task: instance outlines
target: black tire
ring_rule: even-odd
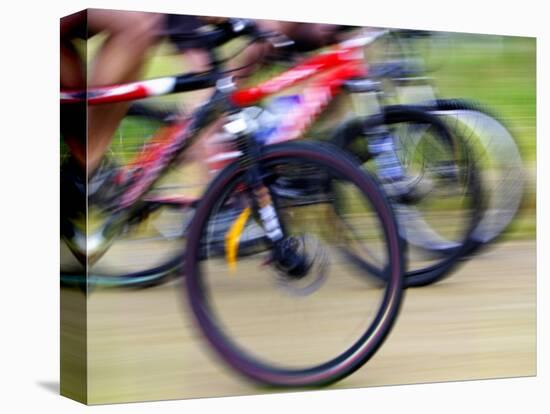
[[[305,352],[308,357],[316,350],[303,344],[308,341],[318,342],[301,330],[297,336],[284,335],[283,329],[296,329],[287,325],[284,318],[299,325],[309,316],[280,306],[271,307],[274,300],[283,297],[282,302],[302,307],[314,294],[297,299],[280,292],[270,284],[268,268],[252,276],[241,266],[241,272],[220,279],[221,286],[207,273],[211,267],[215,276],[225,264],[201,259],[201,250],[207,236],[210,217],[245,181],[244,172],[236,162],[226,167],[209,186],[199,206],[189,231],[185,263],[186,284],[188,300],[198,326],[219,357],[239,373],[256,382],[279,387],[303,387],[327,385],[349,375],[363,365],[379,348],[388,334],[397,316],[402,296],[402,284],[403,258],[397,226],[390,205],[374,180],[364,173],[351,158],[332,146],[302,142],[264,147],[259,160],[265,183],[283,177],[286,166],[311,167],[350,183],[369,203],[381,227],[390,273],[374,317],[365,330],[361,328],[359,338],[343,349],[336,346],[336,355],[303,367],[304,360],[288,362],[288,351],[284,344],[300,344],[291,350]],[[228,313],[219,311],[225,300],[229,305],[229,313],[237,313],[238,327],[224,322]],[[345,297],[335,303],[329,299],[323,303],[323,312],[335,305],[335,312],[347,305]],[[262,346],[247,351],[242,337],[231,333],[244,332],[251,341]],[[247,291],[250,287],[266,282],[271,289]],[[366,311],[369,303],[361,300],[356,310],[359,314]],[[341,284],[347,275],[343,272],[330,281]],[[272,195],[279,214],[284,214],[277,196]],[[364,287],[364,281],[357,280],[361,293],[371,292]],[[356,315],[352,314],[338,320],[344,325]],[[263,295],[274,293],[273,301],[264,299]],[[247,303],[254,303],[253,312],[245,308]],[[260,317],[260,323],[248,323],[255,317]],[[269,356],[257,357],[267,348]],[[347,338],[336,337],[335,342],[351,340]],[[257,329],[265,330],[269,338],[264,337]],[[275,362],[272,358],[280,358],[287,362]],[[236,289],[234,283],[241,283],[241,288]],[[323,332],[317,327],[315,334]],[[223,299],[217,298],[220,291]],[[266,306],[269,312],[262,313]],[[354,294],[360,294],[355,290],[350,290]],[[307,328],[315,328],[308,323]]]
[[[432,243],[422,248],[428,252],[433,252],[435,257],[427,264],[420,263],[416,265],[409,260],[409,267],[405,273],[405,287],[411,287],[422,286],[436,282],[448,275],[459,265],[465,253],[471,250],[476,243],[474,236],[475,229],[480,220],[483,209],[483,203],[482,190],[479,179],[479,173],[466,143],[451,135],[446,126],[442,121],[422,108],[402,105],[384,107],[381,113],[367,118],[356,118],[350,120],[337,129],[332,138],[334,144],[349,151],[365,164],[370,158],[364,135],[364,130],[372,130],[380,126],[386,126],[390,128],[401,123],[415,125],[426,125],[435,132],[435,137],[441,141],[442,145],[455,153],[460,154],[465,185],[469,196],[467,200],[468,204],[465,209],[466,221],[455,241],[447,247],[444,242],[439,245]],[[402,217],[400,223],[402,234],[405,239],[409,237],[404,229],[406,222]]]

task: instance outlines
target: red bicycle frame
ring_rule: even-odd
[[[293,68],[257,86],[233,92],[229,98],[235,105],[241,107],[254,104],[268,96],[274,94],[325,71],[338,68],[339,70],[325,79],[327,86],[335,91],[345,80],[355,76],[367,75],[360,48],[364,45],[354,45],[346,47],[337,47],[309,58],[300,63]],[[190,83],[207,83],[208,73],[166,77],[134,82],[125,84],[93,88],[86,91],[78,90],[67,90],[61,91],[61,104],[67,104],[85,102],[89,105],[97,105],[136,100],[178,92],[178,80],[184,80]],[[191,86],[185,90],[192,90]]]
[[[302,94],[303,102],[293,114],[291,127],[277,136],[276,142],[295,139],[301,136],[335,95],[339,93],[343,84],[350,79],[367,76],[368,69],[363,57],[362,48],[382,34],[378,33],[359,39],[354,39],[308,58],[290,69],[256,86],[233,91],[228,94],[228,99],[234,107],[243,108],[257,103],[267,97],[273,95],[307,80],[312,81],[304,90]],[[208,73],[160,78],[91,89],[87,91],[61,91],[61,104],[85,103],[89,105],[97,105],[135,100],[178,92],[210,87],[216,83]],[[140,170],[140,175],[125,192],[121,201],[121,208],[128,207],[145,194],[166,167],[193,134],[189,133],[190,121],[185,121],[178,127],[172,129],[169,133],[145,146],[141,154],[130,164],[131,168]]]

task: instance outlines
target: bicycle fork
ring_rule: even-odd
[[[245,180],[251,195],[253,206],[253,210],[257,212],[257,217],[272,247],[272,256],[270,262],[274,263],[276,267],[286,275],[290,277],[298,278],[306,275],[311,265],[311,261],[307,256],[306,251],[300,238],[288,234],[278,212],[270,189],[263,181],[261,167],[259,162],[260,154],[260,145],[254,138],[254,134],[258,127],[255,120],[248,117],[244,110],[230,115],[229,121],[224,127],[226,131],[236,137],[237,148],[240,153],[239,163],[246,175]],[[245,220],[235,222],[241,232],[249,213],[245,213]],[[236,254],[232,253],[234,259]]]

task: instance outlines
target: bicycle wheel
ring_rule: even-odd
[[[525,182],[522,159],[519,149],[512,134],[505,124],[485,109],[478,105],[467,101],[452,99],[448,100],[438,100],[432,104],[428,104],[424,107],[443,120],[446,124],[451,133],[466,141],[473,151],[480,173],[486,201],[486,206],[483,216],[472,237],[478,242],[470,251],[471,254],[477,249],[490,243],[504,233],[518,213],[523,201]]]
[[[136,218],[112,241],[104,254],[88,268],[88,272],[75,265],[76,259],[66,250],[64,242],[62,246],[63,252],[61,266],[61,284],[69,286],[88,285],[92,287],[141,288],[158,286],[182,275],[182,253],[185,249],[187,227],[193,216],[196,207],[183,207],[173,202],[144,202],[143,212],[148,216]],[[255,222],[249,221],[243,230],[238,252],[239,257],[253,254],[262,249],[263,234]],[[236,207],[223,212],[216,217],[218,239],[216,244],[211,243],[211,250],[217,249],[220,256],[224,254],[224,235],[238,211]]]
[[[363,119],[357,118],[347,122],[334,133],[333,142],[340,147],[346,149],[359,158],[365,168],[377,172],[376,163],[368,149],[368,135],[384,126],[393,137],[398,156],[412,189],[417,193],[414,200],[392,199],[402,235],[409,245],[408,254],[408,268],[405,274],[405,286],[420,286],[436,282],[451,272],[474,243],[473,236],[483,208],[482,194],[476,164],[466,143],[449,133],[444,123],[434,116],[418,108],[397,105],[385,107],[382,114]]]
[[[390,206],[376,184],[351,159],[336,148],[302,142],[265,147],[259,157],[263,183],[269,188],[285,186],[297,177],[316,177],[323,191],[312,197],[271,192],[278,217],[285,231],[285,240],[296,244],[304,259],[302,272],[289,272],[281,269],[273,255],[274,246],[266,245],[262,253],[239,258],[234,263],[216,253],[209,255],[209,244],[212,218],[237,194],[248,194],[246,172],[236,163],[229,166],[212,182],[201,201],[189,231],[185,267],[188,302],[199,328],[219,357],[239,373],[256,382],[283,387],[321,386],[339,380],[361,367],[379,348],[389,332],[397,316],[402,294],[403,258],[396,223]],[[370,285],[355,275],[365,270],[347,262],[341,254],[341,245],[352,243],[376,269],[387,269],[388,277],[383,284],[376,278]],[[243,206],[243,217],[250,215],[256,218],[254,203],[247,197],[248,204]],[[346,197],[347,209],[334,210],[334,196]],[[345,231],[350,227],[355,229],[353,236]],[[233,239],[231,230],[226,240]]]
[[[181,256],[185,246],[185,232],[194,212],[192,191],[195,191],[184,178],[188,172],[181,169],[179,165],[174,165],[139,205],[123,228],[110,240],[104,242],[101,235],[101,225],[109,216],[101,207],[91,203],[89,211],[91,224],[97,223],[98,229],[89,228],[88,239],[97,239],[108,244],[104,252],[90,262],[86,278],[88,285],[103,287],[151,287],[169,280],[175,275],[179,275],[178,269],[181,268]],[[159,107],[133,104],[115,134],[109,153],[111,175],[116,176],[118,169],[131,170],[131,164],[139,158],[146,146],[153,148],[160,143],[181,131],[183,125],[175,112],[164,105]],[[84,275],[67,272],[61,276],[67,281],[80,279]],[[118,189],[115,183],[105,183],[116,199]]]
[[[185,248],[185,236],[188,225],[194,214],[193,206],[184,207],[176,203],[144,201],[141,213],[128,223],[121,233],[116,236],[105,253],[90,265],[88,271],[88,283],[94,286],[109,287],[124,287],[141,288],[152,287],[169,281],[174,277],[179,276],[182,263],[181,255]]]

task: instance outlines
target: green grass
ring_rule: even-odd
[[[536,41],[532,38],[461,35],[456,37],[452,53],[444,66],[433,74],[435,83],[442,97],[459,97],[477,101],[502,119],[513,131],[526,161],[534,163],[536,155]]]

